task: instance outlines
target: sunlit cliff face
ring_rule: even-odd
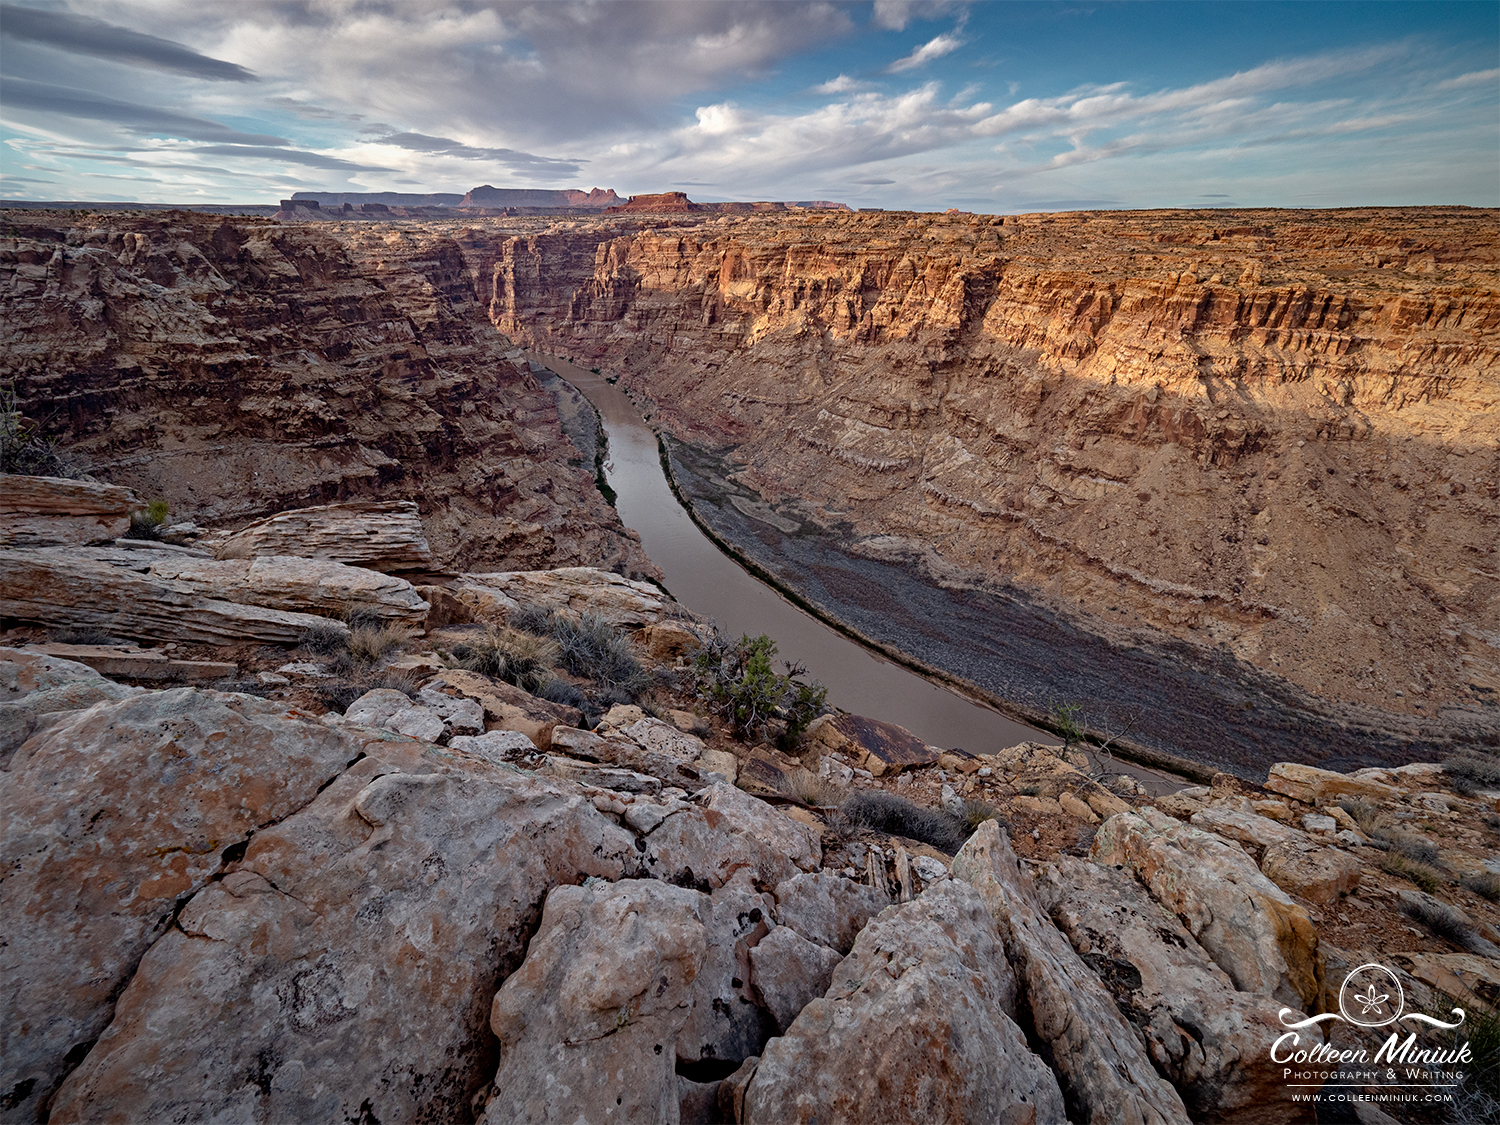
[[[801,518],[843,529],[852,551],[911,560],[951,583],[1016,583],[1101,630],[1137,634],[1148,627],[1233,654],[1322,695],[1432,717],[1447,705],[1482,704],[1500,690],[1500,564],[1495,547],[1500,498],[1497,262],[1495,214],[1456,208],[1330,212],[1132,213],[988,217],[897,214],[562,224],[510,238],[476,229],[460,240],[493,322],[511,337],[619,372],[667,430],[694,444],[732,448],[739,482]]]

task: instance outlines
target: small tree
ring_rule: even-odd
[[[737,736],[769,736],[775,724],[782,725],[778,740],[785,748],[795,745],[810,722],[825,710],[827,689],[817,681],[802,681],[807,669],[799,664],[787,663],[785,675],[776,673],[772,661],[778,650],[775,642],[765,634],[752,638],[746,635],[733,642],[717,630],[693,652],[693,669],[697,682],[698,698],[730,722]]]

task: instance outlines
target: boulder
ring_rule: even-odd
[[[743,1120],[748,1125],[849,1121],[901,1125],[932,1122],[1053,1123],[1066,1120],[1062,1095],[1049,1068],[1030,1051],[1011,1014],[1015,1011],[1015,982],[990,915],[973,887],[949,880],[912,902],[887,910],[864,929],[849,956],[838,967],[826,996],[808,1002],[783,1036],[769,1041],[744,1094]]]
[[[1130,873],[1077,858],[1061,857],[1043,869],[1037,885],[1043,902],[1076,951],[1094,971],[1143,1037],[1151,1059],[1177,1090],[1193,1120],[1279,1125],[1297,1117],[1282,1069],[1271,1061],[1268,1047],[1287,1030],[1277,1021],[1278,1006],[1261,994],[1241,992],[1175,918],[1167,917]],[[1316,1028],[1302,1031],[1304,1048],[1320,1041]]]
[[[1102,824],[1092,844],[1092,859],[1107,865],[1117,864],[1138,874],[1156,900],[1181,919],[1187,929],[1241,990],[1270,996],[1290,1007],[1309,1011],[1317,1004],[1323,972],[1316,931],[1306,911],[1266,877],[1240,847],[1147,808],[1140,815],[1120,814]]]
[[[407,580],[335,561],[282,556],[219,560],[175,556],[152,560],[149,574],[206,597],[288,611],[316,613],[330,617],[356,612],[378,618],[383,622],[403,623],[419,630],[424,624],[429,608]]]
[[[1216,804],[1193,814],[1191,820],[1192,826],[1261,851],[1274,845],[1284,845],[1297,850],[1303,850],[1316,846],[1307,833],[1254,811],[1242,798],[1233,804]]]
[[[785,816],[770,805],[725,783],[715,783],[696,794],[697,806],[672,813],[646,839],[646,862],[655,877],[676,883],[711,888],[723,886],[735,872],[745,867],[762,884],[776,885],[799,872],[815,870],[821,863],[821,842],[818,832]]]
[[[0,1090],[13,1091],[11,1113],[31,1121],[76,1059],[109,1025],[115,1000],[144,952],[174,925],[176,909],[203,889],[253,833],[296,812],[361,752],[352,737],[262,699],[182,688],[105,702],[72,714],[25,744],[13,757],[0,799],[6,811],[0,853],[6,909],[0,912],[0,1023],[5,1041],[0,1063]]]
[[[627,709],[617,706],[599,722],[596,732],[557,728],[552,731],[553,747],[574,756],[651,775],[668,784],[693,793],[718,782],[733,782],[737,775],[737,760],[722,751],[707,751],[701,740],[659,720],[638,715],[624,715],[628,721],[621,726],[610,725],[611,716],[619,719]]]
[[[833,973],[844,958],[837,950],[807,940],[789,926],[782,925],[760,940],[749,952],[750,980],[775,1022],[776,1033],[783,1035],[808,1003],[826,993],[832,981]]]
[[[468,1117],[474,1097],[494,1077],[495,1047],[488,1023],[496,990],[522,963],[549,889],[590,876],[623,878],[638,871],[633,840],[567,786],[413,742],[370,739],[361,757],[299,811],[256,832],[240,860],[226,863],[223,876],[183,903],[173,926],[150,948],[119,1001],[113,1023],[59,1092],[51,1120],[308,1122],[456,1120]],[[235,798],[273,784],[278,756],[261,746],[254,773]],[[155,917],[172,918],[171,899]],[[287,791],[286,803],[310,798]],[[158,801],[161,790],[139,786]]]
[[[242,559],[270,556],[295,556],[312,559],[326,559],[383,572],[430,569],[433,560],[423,530],[416,502],[410,501],[352,501],[280,512],[247,525],[218,544],[215,553],[218,559]]]
[[[552,609],[575,617],[594,613],[615,627],[655,624],[676,615],[675,604],[660,589],[647,583],[630,580],[608,571],[587,567],[571,567],[552,570],[465,574],[457,589],[461,596],[472,587],[477,593],[522,606]]]
[[[7,769],[12,753],[36,732],[58,722],[67,713],[82,710],[98,702],[128,698],[140,694],[144,689],[122,685],[103,678],[93,667],[30,649],[0,648],[0,770]]]
[[[1004,829],[994,820],[983,822],[952,862],[952,877],[972,885],[996,922],[1005,954],[1017,975],[1020,1005],[1030,1013],[1030,1022],[1078,1120],[1155,1125],[1189,1121],[1178,1093],[1156,1073],[1135,1029],[1125,1021],[1110,994],[1049,918],[1030,875],[1021,868]]]
[[[536,753],[537,748],[526,736],[518,732],[497,730],[474,736],[456,736],[450,739],[448,746],[450,750],[458,750],[474,754],[494,763],[503,763],[514,757]]]
[[[688,654],[701,643],[698,634],[684,623],[676,621],[665,621],[645,626],[640,636],[649,656],[660,661],[671,661]]]
[[[902,769],[935,764],[943,751],[926,744],[914,734],[895,724],[855,715],[843,715],[833,720],[832,727],[848,741],[845,745],[828,747],[841,750],[874,776],[896,775]],[[822,744],[829,744],[825,735]]]
[[[129,531],[131,513],[144,507],[129,489],[97,482],[3,473],[0,477],[0,547],[45,547],[108,543]]]
[[[847,954],[853,946],[856,937],[870,919],[891,904],[889,896],[868,885],[859,883],[828,871],[797,874],[775,887],[777,920],[811,941]]]
[[[1361,864],[1355,857],[1336,847],[1315,846],[1304,848],[1292,843],[1278,843],[1267,847],[1260,863],[1260,870],[1282,890],[1324,908],[1335,906],[1340,898],[1354,890],[1360,882]]]
[[[1362,778],[1295,763],[1282,762],[1271,765],[1264,788],[1306,803],[1320,806],[1336,802],[1338,797],[1348,795],[1376,801],[1390,801],[1399,796],[1399,789],[1372,777]]]
[[[519,969],[507,979],[494,997],[489,1024],[500,1041],[500,1062],[483,1121],[491,1125],[521,1122],[605,1120],[667,1122],[679,1119],[676,1040],[689,1015],[694,983],[705,958],[708,895],[654,881],[624,880],[616,883],[558,887],[548,894],[540,926]]]
[[[46,549],[0,550],[0,566],[7,578],[0,592],[0,616],[52,626],[98,627],[131,639],[225,645],[246,641],[292,645],[313,627],[347,631],[345,626],[326,617],[228,601],[196,587],[147,572],[159,559],[107,548]]]
[[[577,728],[583,721],[582,714],[577,709],[541,699],[513,685],[492,679],[477,672],[458,670],[445,670],[440,676],[424,686],[438,692],[451,691],[462,697],[478,702],[483,709],[484,725],[487,730],[507,730],[521,733],[542,750],[551,750],[553,729],[560,724]]]
[[[639,793],[653,795],[660,793],[663,784],[659,778],[627,769],[582,761],[555,754],[548,754],[544,760],[547,772],[582,785],[628,793]]]
[[[752,987],[752,957],[774,925],[772,897],[755,891],[749,872],[744,870],[713,893],[704,922],[707,946],[703,964],[693,986],[690,1015],[677,1037],[677,1060],[686,1063],[735,1063],[759,1053],[763,1044],[779,1030]]]

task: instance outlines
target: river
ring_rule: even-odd
[[[776,641],[781,659],[800,663],[828,688],[828,704],[855,713],[901,725],[931,744],[986,754],[1027,740],[1058,744],[1056,737],[1013,720],[985,704],[879,656],[798,607],[722,552],[693,522],[672,493],[662,470],[656,436],[627,396],[602,376],[554,356],[530,355],[580,391],[597,409],[609,440],[605,476],[617,495],[617,509],[624,524],[640,534],[644,551],[663,573],[665,586],[687,609],[712,618],[729,635],[766,633]],[[1137,777],[1154,792],[1176,790],[1183,781],[1162,773],[1119,762],[1114,768]]]

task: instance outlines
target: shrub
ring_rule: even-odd
[[[1460,880],[1460,884],[1465,888],[1491,901],[1500,901],[1500,874],[1487,871],[1486,872],[1466,874]]]
[[[783,726],[779,739],[784,749],[795,746],[808,725],[825,710],[826,688],[816,681],[802,682],[806,669],[797,664],[786,664],[786,674],[775,673],[771,662],[777,651],[776,643],[764,634],[751,638],[746,635],[733,643],[715,627],[708,639],[697,647],[692,656],[692,667],[697,683],[697,696],[713,711],[730,722],[737,736],[769,735],[774,723]]]
[[[1080,721],[1081,707],[1077,703],[1054,704],[1049,714],[1054,732],[1064,740],[1064,750],[1083,740],[1084,731]]]
[[[1400,907],[1403,913],[1420,922],[1433,932],[1464,948],[1468,948],[1482,941],[1462,914],[1446,903],[1431,898],[1423,899],[1403,898]]]
[[[409,669],[385,669],[378,672],[366,668],[355,671],[348,676],[319,683],[313,690],[324,705],[341,713],[345,712],[352,703],[371,690],[385,688],[400,691],[414,699],[418,693],[418,677]]]
[[[348,643],[348,652],[357,663],[374,664],[390,653],[398,650],[410,640],[411,632],[405,624],[385,624],[377,626],[363,625],[351,628]]]
[[[996,806],[982,800],[968,799],[964,801],[964,811],[962,820],[970,834],[986,821],[993,819],[1005,826],[1005,821],[1000,815]]]
[[[455,645],[452,652],[462,667],[508,682],[527,690],[533,690],[551,678],[550,671],[560,658],[560,646],[547,638],[510,628],[489,626],[482,637]]]
[[[548,633],[561,649],[561,662],[568,672],[598,682],[608,693],[623,696],[622,702],[631,701],[649,686],[650,678],[642,668],[623,632],[596,614],[586,614],[576,620],[554,613],[549,615]]]
[[[47,634],[50,642],[65,644],[88,645],[112,645],[117,643],[104,627],[99,626],[81,625],[79,626],[66,626],[50,629]]]
[[[307,649],[316,654],[330,656],[347,651],[349,642],[349,634],[330,621],[316,624],[307,629],[298,639],[299,646]]]
[[[74,458],[61,452],[55,442],[42,436],[36,427],[26,422],[21,413],[13,383],[0,388],[0,473],[8,473],[77,479],[85,476],[86,472]]]
[[[798,768],[783,774],[777,781],[777,789],[786,796],[794,798],[809,806],[826,807],[838,805],[845,797],[844,791],[810,769]]]
[[[579,688],[559,678],[553,677],[544,681],[531,692],[536,696],[550,702],[582,710],[586,709],[588,702],[587,697]]]
[[[130,516],[130,526],[124,538],[140,540],[159,540],[170,510],[165,500],[152,500],[145,509],[132,512]]]
[[[506,616],[506,624],[512,628],[540,636],[549,636],[554,612],[543,607],[534,605],[519,608]]]
[[[1443,768],[1450,782],[1461,795],[1470,796],[1482,789],[1500,788],[1500,758],[1481,754],[1473,751],[1467,751],[1443,761]]]
[[[963,822],[948,813],[919,806],[896,796],[876,791],[855,794],[843,803],[840,810],[848,820],[875,830],[923,842],[948,854],[955,854],[971,834]]]

